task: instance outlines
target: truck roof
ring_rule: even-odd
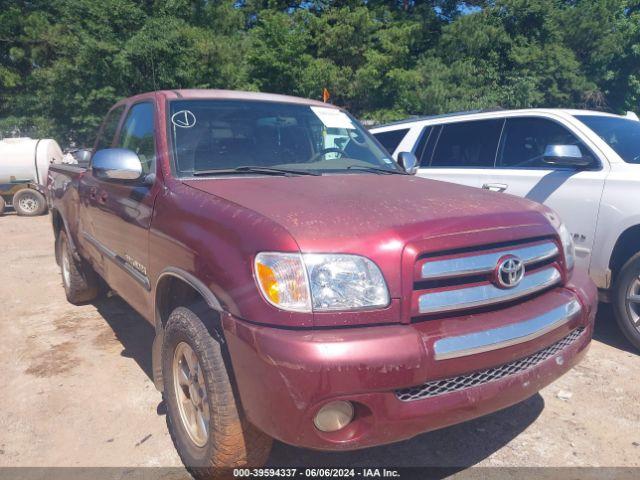
[[[306,105],[320,106],[330,108],[339,108],[333,105],[316,100],[307,99],[299,97],[269,93],[216,89],[176,89],[172,90],[163,90],[143,93],[123,100],[123,102],[145,98],[155,95],[160,95],[170,99],[215,99],[264,101],[290,103]]]

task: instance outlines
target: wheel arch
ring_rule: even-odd
[[[220,313],[224,311],[218,299],[204,283],[192,274],[176,267],[166,267],[159,276],[154,289],[155,325],[156,334],[153,342],[152,355],[152,365],[154,384],[159,391],[163,391],[164,385],[162,373],[162,347],[164,340],[164,332],[166,323],[172,311],[177,307],[191,305],[201,302],[204,309]],[[211,317],[206,326],[210,333],[224,342],[219,315]]]
[[[640,223],[629,227],[620,234],[617,239],[611,254],[609,262],[609,268],[611,272],[611,283],[613,283],[621,269],[628,259],[640,251]]]
[[[60,261],[58,249],[59,236],[61,231],[65,231],[71,250],[76,261],[81,261],[81,258],[79,254],[75,243],[67,222],[64,216],[60,210],[54,207],[49,209],[51,216],[53,232],[54,232],[54,247],[56,263],[60,266]]]

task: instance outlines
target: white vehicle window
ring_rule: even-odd
[[[432,167],[460,167],[493,168],[500,135],[504,119],[492,119],[448,124],[444,125],[437,142],[430,165]]]
[[[428,167],[430,162],[433,151],[433,147],[440,131],[438,126],[433,127],[431,126],[426,126],[422,131],[418,142],[415,148],[414,152],[418,159],[421,166],[424,167]]]
[[[544,162],[543,158],[547,145],[575,145],[579,147],[583,156],[594,158],[589,149],[570,131],[555,121],[537,117],[508,118],[504,128],[497,165],[498,168],[537,168],[548,169],[552,168],[549,164]]]
[[[577,118],[590,128],[608,144],[626,163],[640,163],[640,121],[623,118],[590,115],[580,115],[575,118]]]
[[[387,131],[374,133],[374,137],[383,145],[388,152],[392,154],[409,131],[409,129],[407,128],[400,129]]]

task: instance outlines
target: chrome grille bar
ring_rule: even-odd
[[[526,342],[541,336],[573,320],[581,312],[581,304],[574,298],[569,302],[528,320],[496,328],[479,331],[464,335],[444,338],[435,342],[434,347],[435,360],[440,360],[456,358],[490,351]]]
[[[419,314],[426,314],[451,311],[490,305],[511,300],[543,290],[556,284],[562,279],[560,273],[554,266],[530,273],[526,273],[521,282],[515,287],[511,289],[501,289],[492,284],[485,284],[476,286],[459,288],[448,290],[424,293],[418,299]]]
[[[494,270],[499,259],[505,255],[514,255],[520,258],[526,265],[546,260],[555,256],[559,253],[557,245],[554,242],[549,241],[538,244],[506,249],[484,254],[459,257],[441,260],[427,261],[422,265],[421,272],[421,278],[425,280],[448,278],[492,272]]]

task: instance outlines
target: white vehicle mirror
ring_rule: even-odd
[[[592,164],[592,159],[589,157],[584,157],[580,149],[577,145],[547,145],[543,157],[543,161],[551,165],[565,167],[585,167]]]

